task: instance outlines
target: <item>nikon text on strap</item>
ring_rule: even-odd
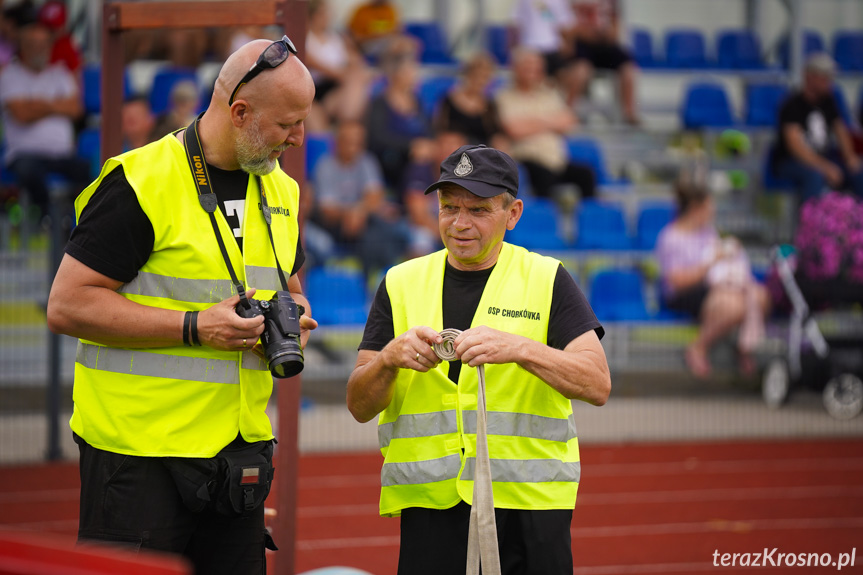
[[[209,174],[198,131],[198,125],[203,113],[185,130],[184,145],[191,172],[197,188],[199,200],[202,207],[208,214],[222,255],[234,286],[244,307],[249,307],[244,285],[240,282],[233,267],[223,239],[218,229],[215,213],[218,206],[218,199],[212,188]],[[278,259],[275,247],[271,226],[272,219],[261,177],[256,176],[259,191],[261,199],[261,207],[273,253],[282,289],[288,291],[287,281]]]

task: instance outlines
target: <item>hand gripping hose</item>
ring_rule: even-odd
[[[484,575],[500,575],[501,571],[495,518],[492,486],[486,429],[486,400],[484,366],[477,366],[478,381],[477,404],[476,457],[474,478],[473,501],[470,515],[466,575],[478,575],[481,561]],[[433,346],[435,352],[440,359],[446,361],[458,360],[452,343],[462,331],[454,329],[446,329],[439,333],[443,338],[443,342]]]

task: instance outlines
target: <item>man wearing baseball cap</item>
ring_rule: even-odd
[[[476,451],[478,366],[485,368],[488,446],[502,573],[572,574],[570,526],[580,474],[577,438],[571,399],[603,406],[610,392],[610,375],[600,339],[604,332],[583,295],[559,261],[504,242],[504,234],[516,226],[524,208],[518,194],[518,170],[513,160],[501,151],[483,146],[462,146],[441,163],[441,178],[425,191],[439,197],[439,230],[446,249],[390,268],[376,293],[347,390],[347,406],[358,421],[367,422],[380,413],[378,432],[383,459],[380,510],[382,516],[401,516],[400,575],[465,573]],[[462,330],[453,343],[456,360],[442,363],[432,346],[443,342],[442,329]]]
[[[820,195],[826,189],[851,189],[858,197],[863,197],[863,162],[855,152],[849,132],[833,94],[833,82],[837,65],[827,53],[813,53],[806,62],[802,88],[788,97],[782,105],[779,114],[779,125],[777,142],[772,167],[776,175],[791,181],[803,200]]]

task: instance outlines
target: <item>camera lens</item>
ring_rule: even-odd
[[[280,343],[278,350],[267,350],[267,357],[270,370],[273,375],[278,378],[288,378],[298,374],[303,370],[304,364],[303,353],[297,342],[293,339],[287,339]]]

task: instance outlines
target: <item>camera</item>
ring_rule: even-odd
[[[273,376],[280,378],[289,378],[303,371],[304,359],[300,343],[300,333],[299,318],[306,311],[295,303],[288,291],[277,291],[270,300],[246,299],[236,306],[236,312],[240,317],[248,318],[264,316],[264,331],[261,338],[268,366]]]

